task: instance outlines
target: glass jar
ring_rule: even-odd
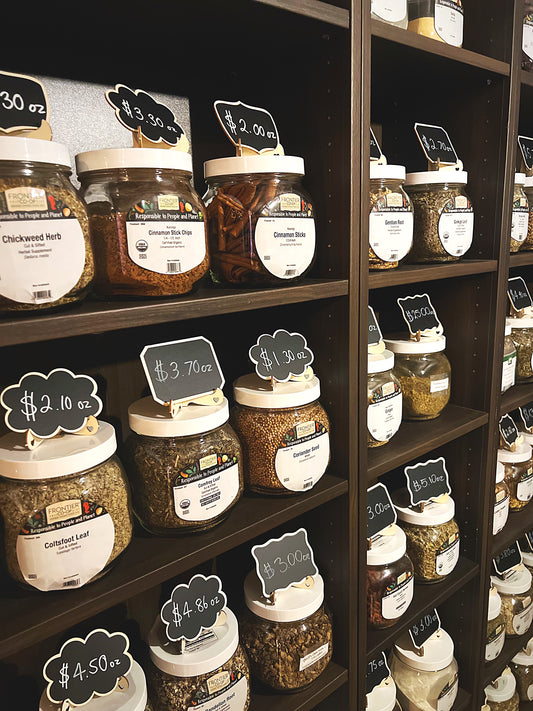
[[[511,324],[506,322],[504,334],[503,361],[502,370],[501,393],[505,392],[515,384],[517,360],[517,351],[513,340],[511,336]]]
[[[215,281],[239,286],[256,285],[286,285],[304,276],[311,268],[315,259],[316,239],[313,201],[301,185],[304,174],[304,160],[300,157],[265,155],[232,157],[207,161],[204,165],[204,175],[209,188],[204,197],[207,210],[209,240],[213,277]]]
[[[486,703],[491,711],[519,711],[519,697],[516,688],[516,680],[507,666],[502,675],[484,689]]]
[[[330,461],[329,418],[319,401],[320,393],[320,381],[315,375],[308,381],[276,382],[272,390],[269,381],[263,380],[254,373],[237,378],[233,386],[235,404],[232,410],[230,420],[241,442],[244,459],[244,473],[246,486],[252,491],[259,493],[284,495],[301,493],[312,488],[324,474]]]
[[[239,625],[233,612],[224,607],[225,622],[205,631],[194,641],[185,643],[184,651],[180,654],[180,644],[167,639],[162,621],[158,618],[150,631],[148,641],[150,662],[145,668],[150,698],[155,711],[187,711],[197,706],[211,710],[219,707],[233,711],[247,711],[250,700],[250,671],[247,657],[239,641]]]
[[[191,155],[178,150],[146,148],[114,148],[81,153],[76,156],[77,171],[81,182],[82,193],[88,206],[89,224],[95,259],[95,290],[101,296],[163,297],[189,293],[196,287],[209,268],[204,205],[191,184],[192,162]]]
[[[396,686],[393,679],[390,675],[379,685],[375,687],[371,692],[366,695],[366,711],[402,711],[401,707],[396,698]]]
[[[371,0],[371,16],[372,18],[407,30],[408,23],[407,0]]]
[[[522,33],[522,69],[529,71],[533,71],[533,14],[525,14],[523,18]]]
[[[498,592],[495,587],[491,584],[489,595],[488,612],[486,632],[485,655],[485,663],[491,662],[499,656],[503,648],[505,640],[505,620],[502,611],[502,602]]]
[[[532,578],[531,574],[524,565],[520,564],[509,573],[505,580],[495,575],[491,576],[492,583],[497,589],[502,601],[502,611],[505,622],[505,636],[516,636],[524,634],[529,630],[533,616],[532,585]]]
[[[68,148],[60,144],[40,139],[2,136],[0,140],[0,312],[17,312],[48,309],[79,301],[87,294],[94,275],[93,255],[90,242],[86,207],[70,180],[71,170]]]
[[[533,553],[529,548],[528,542],[521,539],[519,545],[522,555],[522,561],[526,567],[533,576]]]
[[[462,0],[408,0],[408,29],[421,35],[458,47],[462,47],[463,37],[463,5]]]
[[[511,661],[511,670],[516,680],[518,694],[520,700],[525,702],[533,700],[533,649],[532,640],[530,639],[527,645],[514,656]]]
[[[324,671],[332,656],[332,626],[330,616],[324,605],[324,582],[319,574],[313,576],[314,585],[309,588],[290,587],[275,593],[274,603],[263,597],[260,580],[254,570],[247,575],[244,585],[245,608],[241,619],[242,641],[249,658],[252,677],[271,688],[283,692],[296,692],[306,687]]]
[[[367,619],[370,626],[377,629],[391,627],[406,612],[412,600],[414,591],[414,576],[413,565],[406,553],[406,539],[405,534],[401,528],[395,525],[391,535],[383,535],[372,541],[372,546],[367,552]]]
[[[439,170],[407,174],[405,188],[411,199],[414,209],[414,238],[413,247],[409,255],[409,261],[416,263],[445,262],[457,261],[470,249],[473,237],[474,211],[464,187],[467,183],[468,175],[465,171]]]
[[[496,471],[496,480],[493,519],[493,536],[502,531],[508,519],[510,504],[510,491],[505,479],[505,467],[503,463],[498,460]]]
[[[114,427],[100,420],[98,430],[92,435],[84,436],[68,434],[45,440],[34,450],[25,449],[23,435],[11,433],[0,438],[0,512],[3,518],[6,561],[9,574],[18,583],[43,591],[78,588],[103,576],[129,544],[132,536],[132,520],[129,487],[123,467],[115,454],[117,445]]]
[[[451,385],[451,367],[448,359],[444,352],[446,345],[446,338],[441,335],[428,337],[422,336],[420,341],[405,339],[385,339],[386,347],[395,354],[394,374],[400,383],[402,395],[403,420],[426,420],[438,417],[450,399]]]
[[[128,409],[129,425],[132,431],[126,442],[124,460],[132,486],[133,506],[135,514],[146,529],[154,534],[165,535],[205,530],[223,521],[240,498],[243,490],[242,453],[237,435],[228,423],[229,409],[226,397],[220,405],[210,406],[190,404],[181,408],[176,417],[172,418],[167,408],[157,403],[149,396],[133,403]]]
[[[528,230],[526,238],[522,244],[521,249],[522,251],[527,250],[533,250],[533,214],[532,216],[533,208],[533,177],[526,176],[525,180],[524,189],[528,203],[529,214],[528,217]]]
[[[528,234],[529,206],[527,197],[524,188],[526,177],[524,173],[515,173],[513,200],[512,219],[510,242],[510,253],[518,252],[521,249]]]
[[[405,180],[405,167],[397,165],[379,165],[372,161],[370,165],[370,204],[369,227],[369,270],[382,270],[395,268],[411,249],[413,241],[413,209],[410,199],[402,187]],[[385,0],[385,4],[389,4],[389,0]]]
[[[368,447],[378,447],[388,443],[400,427],[402,416],[402,395],[400,383],[393,373],[394,362],[395,358],[393,352],[385,350],[382,354],[368,355],[367,406]]]
[[[445,630],[440,629],[423,644],[423,657],[413,644],[409,633],[404,633],[394,645],[390,660],[390,669],[397,687],[397,695],[403,709],[411,711],[439,711],[452,708],[458,691],[458,666],[454,656],[454,642]]]
[[[431,501],[425,504],[422,511],[417,507],[410,506],[409,497],[406,489],[399,489],[393,496],[393,501],[398,517],[398,523],[405,532],[407,541],[407,552],[414,565],[415,581],[425,583],[434,583],[445,579],[454,569],[459,559],[460,543],[459,529],[454,518],[455,506],[453,499],[446,495],[441,503]]]
[[[523,317],[521,318],[507,318],[506,323],[511,326],[511,338],[515,346],[517,353],[516,380],[518,383],[533,382],[533,317]]]
[[[507,450],[499,449],[497,454],[498,460],[505,466],[505,482],[509,488],[510,496],[509,504],[511,512],[519,511],[526,507],[533,495],[533,473],[532,450],[530,445],[523,443],[517,447],[516,451],[512,452]]]

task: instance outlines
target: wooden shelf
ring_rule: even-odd
[[[336,26],[348,29],[350,25],[350,15],[349,10],[341,8],[319,0],[254,0],[257,2],[277,8],[299,14],[312,19],[316,19]]]
[[[522,266],[533,265],[533,250],[529,250],[527,251],[523,251],[511,254],[510,257],[510,268],[520,267]]]
[[[500,407],[500,415],[502,415],[528,403],[528,402],[533,401],[533,383],[525,383],[513,386],[501,396]]]
[[[533,529],[533,503],[529,503],[525,508],[518,512],[510,512],[508,519],[502,531],[492,538],[492,558],[503,549],[518,539],[526,532]]]
[[[521,80],[522,85],[533,87],[533,73],[525,70],[521,70],[520,78]]]
[[[498,264],[497,260],[470,260],[466,259],[455,263],[449,263],[425,265],[402,265],[396,269],[370,272],[369,277],[369,289],[375,289],[413,283],[488,273],[497,271]]]

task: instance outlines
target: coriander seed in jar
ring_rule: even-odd
[[[385,350],[382,354],[368,355],[367,400],[367,427],[368,431],[367,444],[372,448],[381,446],[387,443],[399,429],[402,418],[402,393],[400,384],[393,372],[395,357],[391,351]]]
[[[526,175],[523,173],[516,173],[515,176],[513,197],[512,220],[510,242],[510,253],[518,252],[524,244],[528,233],[529,209],[528,199],[524,190]]]

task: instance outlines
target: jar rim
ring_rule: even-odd
[[[140,169],[144,168],[181,170],[192,176],[192,155],[183,151],[160,148],[107,148],[79,153],[75,156],[76,170],[79,175],[102,170],[125,169]]]
[[[255,373],[249,373],[238,378],[233,384],[233,391],[235,400],[239,404],[254,408],[265,409],[288,409],[309,404],[317,400],[320,396],[320,380],[314,375],[309,381],[298,381],[276,382],[274,389],[270,389],[270,381],[261,378]]]
[[[531,588],[532,582],[532,576],[530,572],[523,563],[520,563],[508,576],[505,580],[495,575],[491,575],[491,583],[495,586],[499,593],[508,594],[521,594],[525,593]]]
[[[320,608],[324,600],[324,582],[322,576],[318,573],[313,576],[314,584],[312,588],[297,588],[292,586],[284,590],[276,591],[276,604],[271,604],[263,594],[261,583],[254,568],[247,575],[244,582],[244,597],[247,608],[258,617],[275,622],[295,622],[307,618]]]
[[[379,179],[385,179],[405,181],[406,175],[405,167],[401,165],[388,165],[390,164],[382,165],[371,161],[370,168],[370,180]]]
[[[217,405],[202,405],[190,404],[181,408],[175,418],[171,417],[169,409],[155,401],[150,395],[132,403],[128,409],[128,418],[130,429],[140,435],[159,437],[183,437],[195,435],[211,431],[225,424],[229,418],[229,406],[228,401],[224,396],[221,403]]]
[[[305,172],[304,159],[301,157],[285,155],[247,155],[221,158],[209,160],[204,163],[204,178],[222,177],[232,175],[271,173],[285,173],[303,176]]]
[[[47,164],[52,166],[57,165],[71,170],[71,162],[68,149],[65,145],[55,142],[41,139],[11,136],[2,136],[0,139],[0,161],[12,161],[31,162]]]
[[[466,185],[468,181],[468,173],[464,171],[439,170],[441,171],[429,171],[406,173],[406,186],[432,185]]]
[[[419,656],[418,651],[415,647],[409,634],[405,632],[394,645],[394,653],[402,662],[411,668],[423,671],[439,671],[444,669],[452,663],[454,651],[454,644],[452,638],[444,629],[440,628],[423,644],[424,656]]]

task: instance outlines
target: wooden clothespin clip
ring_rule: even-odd
[[[315,583],[314,578],[311,576],[307,576],[302,582],[293,584],[292,587],[300,589],[310,589],[314,587]]]
[[[116,689],[121,692],[125,692],[129,687],[129,682],[126,676],[121,676],[118,681],[117,684]]]

